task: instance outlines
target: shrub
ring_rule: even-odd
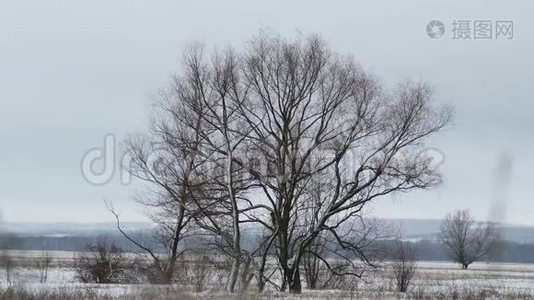
[[[76,259],[76,278],[82,282],[87,283],[122,283],[129,280],[128,279],[127,265],[123,250],[117,247],[112,243],[110,245],[104,241],[100,240],[94,245],[88,245],[85,252],[79,253]]]

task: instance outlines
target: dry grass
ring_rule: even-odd
[[[318,299],[446,299],[534,299],[534,268],[529,265],[499,264],[475,264],[467,270],[462,270],[453,264],[420,262],[418,270],[407,293],[397,293],[393,274],[388,268],[368,273],[363,280],[348,281],[342,288],[346,290],[320,290],[316,291],[304,290],[300,296],[268,290],[260,295],[251,290],[246,295],[229,295],[221,290],[220,282],[224,281],[223,274],[216,273],[215,280],[220,286],[209,283],[205,292],[195,293],[192,285],[185,283],[181,285],[121,284],[78,284],[73,278],[71,268],[55,268],[51,271],[49,283],[43,284],[39,283],[36,269],[32,269],[32,264],[26,263],[27,267],[16,266],[12,274],[12,284],[5,283],[5,272],[0,267],[0,299],[121,299],[128,300],[139,299],[143,300],[162,299],[229,299]]]
[[[450,290],[446,292],[434,292],[422,289],[416,289],[412,292],[406,294],[386,291],[305,291],[300,295],[288,295],[287,293],[267,292],[261,295],[250,293],[243,295],[229,295],[222,292],[206,292],[198,294],[185,292],[177,287],[160,287],[135,289],[123,294],[106,294],[92,288],[82,288],[66,287],[47,290],[29,290],[21,285],[12,285],[0,290],[0,300],[19,300],[86,299],[91,300],[95,299],[144,300],[160,299],[165,300],[175,299],[192,300],[224,299],[225,300],[256,299],[272,300],[277,299],[300,300],[311,299],[315,300],[324,299],[401,299],[428,300],[462,299],[471,300],[500,299],[534,299],[534,294],[528,292],[512,291],[508,293],[500,293],[494,290],[485,289],[481,290],[470,288],[459,288]]]

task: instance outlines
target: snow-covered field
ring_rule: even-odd
[[[522,264],[487,263],[476,263],[470,266],[468,270],[461,270],[456,264],[441,262],[418,262],[418,270],[407,294],[396,293],[394,279],[387,268],[370,272],[363,279],[352,282],[351,290],[329,290],[313,291],[305,290],[302,295],[293,296],[273,291],[268,291],[261,295],[250,294],[245,298],[268,299],[394,299],[400,298],[412,299],[534,299],[534,265]],[[135,285],[117,284],[83,284],[76,281],[72,263],[75,256],[70,252],[50,252],[54,260],[45,284],[40,282],[40,271],[31,263],[41,257],[41,252],[21,251],[11,253],[19,264],[10,270],[10,283],[7,282],[5,269],[0,269],[0,287],[3,291],[10,290],[23,290],[44,295],[52,293],[75,295],[67,298],[89,298],[152,299],[208,299],[219,298],[232,299],[233,297],[222,292],[210,290],[197,294],[189,292],[182,287],[174,286],[139,284]]]

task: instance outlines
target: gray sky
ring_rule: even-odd
[[[103,199],[113,200],[126,220],[142,220],[141,207],[132,200],[136,187],[120,185],[117,174],[110,184],[99,186],[88,185],[80,173],[81,156],[90,148],[101,146],[107,132],[122,138],[125,133],[143,129],[153,93],[168,84],[168,75],[180,69],[181,52],[187,43],[197,39],[211,46],[240,45],[264,26],[286,36],[319,32],[337,52],[353,54],[364,68],[372,72],[388,86],[407,78],[429,81],[436,90],[435,101],[453,104],[456,108],[455,124],[431,143],[447,156],[441,167],[445,182],[438,189],[379,200],[370,208],[373,213],[383,217],[438,218],[455,208],[468,208],[479,218],[488,218],[497,212],[500,220],[534,225],[534,188],[532,170],[534,166],[534,141],[531,130],[534,126],[534,21],[531,16],[534,6],[533,1],[454,1],[450,0],[356,1],[102,1],[40,1],[9,0],[0,2],[0,197],[4,220],[49,222],[66,221],[111,221],[111,215],[106,211]],[[453,40],[451,30],[454,19],[471,20],[514,21],[514,39]],[[443,21],[446,31],[442,39],[430,39],[424,29],[428,22],[435,19]]]

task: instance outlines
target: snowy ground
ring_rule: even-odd
[[[294,296],[271,291],[261,295],[250,294],[247,298],[276,299],[284,298],[291,299],[395,299],[399,298],[416,299],[534,299],[534,265],[523,264],[485,263],[477,263],[470,266],[468,270],[461,270],[456,264],[440,262],[418,262],[418,271],[407,294],[400,294],[395,292],[395,285],[391,272],[386,269],[370,273],[363,279],[356,282],[349,291],[332,290],[312,291],[305,290],[302,295]],[[208,291],[198,294],[183,291],[183,288],[175,286],[160,286],[144,284],[134,285],[114,285],[84,284],[76,282],[74,269],[72,267],[72,262],[75,256],[69,252],[50,252],[54,259],[53,265],[48,274],[47,283],[39,283],[39,270],[32,264],[42,256],[40,252],[25,251],[12,253],[20,264],[12,269],[10,275],[11,284],[6,281],[6,271],[0,268],[0,288],[4,290],[14,287],[35,292],[44,292],[51,291],[61,293],[69,293],[75,291],[91,291],[92,295],[118,297],[124,299],[150,299],[154,298],[169,299],[175,299],[178,292],[182,295],[177,299],[204,299],[221,298],[232,299],[232,297],[218,291]]]

